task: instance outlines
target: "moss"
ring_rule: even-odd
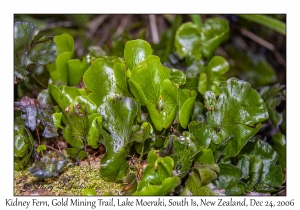
[[[89,167],[89,166],[85,164],[78,166],[66,166],[62,172],[58,177],[51,178],[42,180],[37,178],[30,174],[29,170],[19,171],[15,171],[14,176],[14,196],[23,195],[52,195],[60,196],[69,195],[69,196],[73,195],[78,196],[83,195],[83,190],[87,188],[93,188],[97,193],[97,195],[119,195],[122,190],[122,185],[119,183],[109,181],[101,176],[98,168]]]

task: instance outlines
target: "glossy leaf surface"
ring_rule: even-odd
[[[23,120],[26,127],[33,131],[37,127],[38,123],[37,116],[38,118],[38,108],[37,106],[38,102],[34,99],[32,99],[30,98],[26,96],[22,98],[19,103],[21,107],[21,117]]]
[[[130,142],[132,133],[132,128],[135,122],[136,117],[138,112],[138,106],[136,102],[132,99],[127,97],[116,96],[111,98],[110,98],[103,104],[98,108],[98,112],[102,117],[103,122],[102,123],[104,129],[100,129],[100,135],[102,135],[101,143],[105,144],[106,150],[106,154],[101,160],[101,164],[100,173],[104,176],[110,179],[121,179],[125,176],[128,165],[126,161],[126,157],[128,154],[129,147],[128,143]],[[105,131],[106,129],[110,134]]]
[[[143,40],[138,39],[136,40],[128,41],[125,46],[124,53],[124,58],[126,63],[126,67],[131,70],[138,65],[143,61],[149,56],[153,53],[152,52],[151,45],[147,42]]]
[[[34,141],[30,132],[24,126],[21,120],[18,118],[15,122],[14,127],[14,169],[17,170],[21,170],[25,169],[32,154],[34,146]]]
[[[203,46],[202,52],[204,56],[204,57],[208,58],[212,57],[215,51],[219,46],[219,45],[227,39],[228,39],[229,31],[229,26],[227,21],[222,19],[216,18],[210,18],[206,20],[201,29],[202,46]]]
[[[61,153],[59,153],[55,151],[45,151],[43,156],[41,157],[39,161],[35,161],[35,163],[30,169],[30,173],[34,175],[35,177],[42,178],[42,179],[49,178],[54,176],[58,176],[60,171],[66,166],[67,162],[67,160],[65,156]]]
[[[33,39],[37,35],[39,31],[35,25],[31,23],[26,23],[16,22],[14,25],[14,76],[21,79],[27,79],[27,74],[29,73],[27,67],[29,64],[44,65],[51,62],[54,62],[55,58],[55,45],[53,41],[49,36],[49,38],[45,37],[42,38],[36,42],[32,43]]]
[[[253,138],[246,145],[241,152],[241,161],[245,161],[244,157],[246,157],[249,163],[250,164],[237,164],[242,169],[244,173],[248,172],[247,176],[244,175],[244,177],[249,177],[247,184],[249,190],[255,188],[259,191],[267,191],[265,192],[272,191],[277,189],[281,186],[283,179],[283,175],[281,166],[276,164],[278,159],[278,155],[269,144],[259,139]],[[246,168],[249,166],[249,169]]]
[[[167,128],[171,123],[174,118],[176,113],[177,99],[177,87],[172,85],[171,81],[169,80],[170,74],[169,70],[160,63],[160,59],[156,56],[150,56],[138,66],[133,69],[129,82],[131,92],[137,99],[140,105],[146,105],[150,114],[151,119],[153,122],[157,130],[162,130],[162,128]]]
[[[49,84],[49,90],[52,96],[63,111],[74,101],[77,96],[80,96],[80,92],[75,88],[74,87],[62,86],[59,87],[51,84]]]
[[[147,153],[149,151],[151,142],[150,137],[151,139],[151,134],[153,131],[153,129],[150,123],[146,122],[145,122],[140,126],[137,125],[137,129],[136,132],[133,128],[133,134],[131,140],[132,141],[138,142],[138,144],[135,144],[134,147],[137,152],[142,155],[145,153]],[[149,139],[149,140],[147,143],[146,140]]]
[[[37,102],[38,100],[39,104],[43,105],[52,104],[52,100],[51,95],[48,89],[45,89],[41,91],[37,97]]]
[[[137,132],[134,132],[132,137],[132,141],[143,142],[148,138],[150,137],[150,134],[153,129],[152,128],[151,124],[147,123],[149,122],[144,122]]]
[[[55,36],[54,39],[56,45],[56,49],[57,55],[58,56],[66,52],[74,52],[74,41],[73,37],[67,34],[60,34],[62,35]]]
[[[42,135],[42,136],[46,138],[50,138],[54,137],[59,136],[55,127],[53,118],[52,114],[53,114],[52,108],[49,106],[44,108],[39,108],[38,111],[38,118],[37,118],[40,123],[43,127],[44,129]]]
[[[43,89],[39,94],[37,98],[37,100],[39,103],[38,115],[38,119],[41,123],[43,125],[44,129],[42,136],[49,138],[58,136],[57,129],[57,125],[54,118],[52,117],[54,116],[53,111],[53,107],[51,106],[52,102],[51,94],[50,93],[48,89]],[[61,124],[60,127],[62,128]]]
[[[177,50],[178,54],[184,57],[191,56],[195,57],[195,59],[200,59],[201,55],[201,47],[200,49],[201,43],[201,37],[199,28],[195,24],[188,22],[189,23],[185,23],[180,26],[176,33],[175,40],[175,46]]]
[[[56,52],[56,48],[54,43],[52,37],[43,37],[38,40],[39,41],[34,42],[27,53],[26,63],[27,65],[32,64],[40,65],[44,65],[55,61]]]
[[[198,145],[207,148],[211,142],[218,145],[222,143],[224,144],[223,154],[225,157],[232,157],[237,155],[248,140],[260,129],[261,125],[260,123],[268,118],[268,115],[266,107],[263,101],[255,90],[251,88],[250,84],[246,82],[233,78],[220,84],[220,95],[218,99],[216,99],[215,94],[209,91],[205,93],[205,103],[208,110],[207,115],[207,122],[203,123],[199,122],[193,122],[189,124],[189,130],[198,140]],[[224,141],[228,138],[228,142]]]
[[[87,113],[90,115],[97,112],[97,108],[95,103],[86,96],[76,96],[74,100],[73,102],[72,100],[71,107],[74,107],[78,105],[82,105]]]
[[[170,71],[170,78],[169,78],[171,82],[179,85],[184,85],[186,81],[186,76],[182,71],[177,69],[171,68]]]
[[[105,102],[107,97],[114,96],[112,95],[128,96],[127,86],[124,68],[125,68],[124,63],[117,60],[110,61],[100,58],[95,60],[89,69],[85,73],[83,79],[86,86],[89,91],[91,91],[88,97],[98,106]]]
[[[208,18],[205,22],[200,29],[196,24],[190,22],[182,24],[176,33],[175,42],[176,49],[179,55],[186,57],[193,57],[198,60],[202,57],[202,55],[206,58],[211,58],[216,50],[222,42],[228,38],[229,32],[229,27],[227,21],[222,19],[214,18]]]
[[[239,195],[243,193],[246,190],[246,186],[240,180],[240,179],[242,176],[242,171],[237,167],[230,164],[219,164],[220,169],[220,173],[218,179],[216,180],[215,181],[216,184],[218,189],[225,189],[226,196],[227,195]]]
[[[25,52],[28,47],[30,46],[33,39],[38,33],[39,31],[35,25],[31,23],[27,23],[17,22],[14,25],[14,49],[17,51],[21,51]]]
[[[39,124],[41,124],[44,128],[42,135],[43,136],[47,138],[58,136],[58,132],[57,134],[54,124],[54,122],[52,116],[52,109],[50,105],[46,104],[40,104],[37,100],[29,98],[30,97],[24,96],[20,101],[15,103],[15,106],[18,106],[21,110],[21,118],[23,119],[24,125],[32,131],[36,129]]]

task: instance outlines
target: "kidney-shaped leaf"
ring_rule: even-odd
[[[130,79],[130,86],[131,90],[134,95],[139,101],[140,105],[146,105],[147,100],[152,104],[156,105],[159,101],[160,92],[162,88],[163,81],[170,78],[170,73],[168,68],[163,66],[160,62],[159,57],[155,56],[150,56],[143,62],[138,66],[133,69]]]
[[[169,80],[170,76],[169,68],[163,66],[160,62],[160,59],[156,56],[149,56],[148,58],[133,69],[129,82],[131,92],[137,99],[140,105],[146,105],[150,114],[151,119],[153,122],[157,130],[162,130],[162,128],[167,128],[172,122],[176,115],[177,100],[177,94],[178,90],[176,85],[172,85],[171,81]]]
[[[152,52],[151,45],[147,42],[143,40],[138,39],[136,40],[128,41],[125,46],[124,53],[124,57],[126,64],[127,68],[131,70],[141,62],[145,60],[146,58],[152,54]]]
[[[123,62],[118,61],[109,61],[102,58],[98,58],[100,59],[95,60],[89,69],[85,73],[83,77],[84,82],[87,88],[91,92],[88,97],[98,106],[102,104],[106,99],[108,97],[113,95],[128,96],[128,93],[124,69],[125,67]]]
[[[175,42],[176,49],[179,55],[184,56],[182,57],[192,56],[197,59],[200,59],[203,54],[205,58],[211,58],[216,50],[222,42],[228,38],[229,32],[229,27],[227,21],[217,18],[208,18],[200,29],[197,25],[190,22],[182,24],[176,33]]]
[[[128,165],[126,161],[126,157],[129,151],[129,143],[131,139],[132,132],[132,128],[135,122],[136,117],[138,112],[138,106],[136,102],[132,99],[127,97],[117,96],[113,96],[115,97],[108,98],[107,101],[98,108],[98,112],[102,117],[103,122],[102,124],[104,129],[99,129],[100,133],[102,136],[101,143],[105,144],[106,150],[106,154],[101,160],[101,164],[100,173],[104,176],[110,179],[121,179],[125,176]],[[106,129],[110,134],[105,131]]]
[[[201,39],[200,31],[198,27],[198,26],[190,22],[186,23],[185,23],[180,26],[176,33],[175,40],[175,46],[178,53],[180,55],[184,57],[191,56],[195,57],[195,59],[200,59],[201,55],[201,47],[200,49]]]
[[[221,144],[224,147],[223,152],[224,157],[232,157],[237,155],[245,144],[252,136],[258,132],[261,126],[261,122],[268,119],[268,113],[265,105],[263,101],[255,90],[251,88],[250,84],[244,81],[239,80],[235,78],[232,78],[225,82],[220,83],[220,94],[217,100],[214,93],[210,91],[205,92],[205,104],[208,109],[207,116],[207,123],[198,123],[192,122],[189,126],[190,132],[198,139],[200,146],[207,148],[211,142],[217,145]]]
[[[221,43],[227,39],[229,35],[229,26],[227,21],[222,19],[216,18],[210,18],[206,20],[201,29],[202,47],[202,52],[204,56],[204,57],[209,58],[212,56]]]

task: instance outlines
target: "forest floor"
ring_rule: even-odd
[[[16,171],[14,173],[14,196],[27,196],[31,195],[50,196],[79,196],[83,195],[83,190],[87,188],[91,188],[95,190],[98,195],[119,195],[123,188],[122,183],[112,182],[103,178],[99,173],[100,161],[100,157],[92,157],[90,160],[90,167],[87,161],[80,161],[79,165],[69,163],[62,171],[58,177],[51,178],[45,179],[40,179],[33,176],[29,171],[30,170]]]

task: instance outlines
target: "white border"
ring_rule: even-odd
[[[153,13],[174,14],[178,13],[185,14],[194,13],[198,14],[209,13],[215,14],[222,13],[232,14],[237,13],[268,13],[272,14],[281,13],[287,14],[287,123],[287,166],[288,170],[287,187],[287,197],[254,197],[258,200],[275,202],[280,200],[285,201],[294,199],[296,208],[300,206],[298,196],[299,187],[299,182],[297,178],[300,172],[299,167],[299,139],[298,135],[299,127],[298,120],[300,107],[299,100],[299,95],[300,87],[296,87],[299,82],[299,73],[300,69],[299,62],[299,14],[297,1],[277,1],[273,0],[231,1],[218,0],[210,1],[192,1],[188,0],[180,1],[163,1],[159,0],[143,1],[139,0],[115,1],[108,0],[104,1],[99,0],[81,1],[63,1],[59,0],[43,1],[23,0],[25,1],[6,1],[1,3],[0,35],[1,49],[1,72],[0,87],[2,99],[0,111],[1,149],[0,203],[1,209],[20,209],[22,208],[5,207],[5,198],[13,198],[13,179],[13,149],[12,145],[13,131],[13,15],[16,13],[83,13],[103,13],[114,14],[121,13],[128,14]],[[47,200],[51,203],[52,197],[34,197],[40,200]],[[20,200],[31,200],[31,197],[16,197]],[[170,198],[175,200],[181,200],[182,198],[165,197],[166,201]],[[214,200],[219,198],[202,197],[203,199]],[[145,197],[146,200],[155,200],[155,197]],[[214,207],[215,208],[230,209],[233,207]],[[113,209],[111,208],[97,207],[97,209]],[[182,207],[171,207],[175,209],[182,209]],[[77,209],[82,209],[82,207],[71,207]],[[29,209],[41,209],[39,207]],[[130,206],[124,209],[132,209]],[[99,198],[87,198],[89,199],[98,199]],[[247,208],[254,209],[255,207],[249,207]],[[200,199],[198,196],[193,198]],[[121,197],[122,200],[127,198]]]

